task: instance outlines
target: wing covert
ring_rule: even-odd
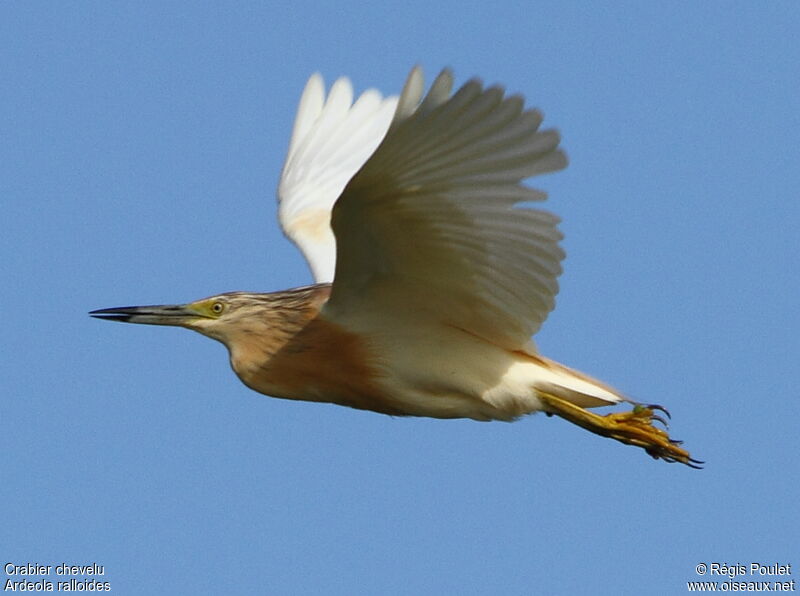
[[[523,207],[520,203],[544,200],[545,193],[521,185],[522,179],[566,167],[566,157],[558,147],[559,137],[555,130],[538,130],[543,116],[536,110],[525,111],[521,96],[505,97],[501,87],[484,88],[478,80],[470,80],[451,96],[452,74],[443,70],[421,103],[421,73],[416,69],[410,75],[388,134],[356,175],[348,183],[333,210],[332,226],[337,242],[337,263],[331,297],[324,309],[333,317],[368,309],[390,317],[404,311],[452,325],[510,349],[524,348],[553,307],[564,253],[559,246],[558,218],[545,211]]]

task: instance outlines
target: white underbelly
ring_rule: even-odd
[[[417,338],[413,341],[404,341],[396,336],[392,342],[385,342],[382,347],[388,356],[384,359],[386,375],[383,381],[385,388],[402,401],[410,414],[442,418],[470,418],[478,420],[511,420],[543,409],[543,405],[538,396],[538,390],[551,392],[583,407],[605,405],[618,402],[620,397],[603,386],[557,365],[548,366],[548,361],[531,358],[522,352],[512,352],[457,330],[451,330],[431,338]]]

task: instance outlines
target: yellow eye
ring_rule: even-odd
[[[216,302],[211,305],[210,309],[212,313],[219,315],[220,314],[224,311],[224,304],[220,302]]]

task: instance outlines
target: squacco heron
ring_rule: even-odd
[[[634,402],[614,388],[541,355],[531,339],[553,307],[563,257],[556,215],[524,204],[545,199],[545,193],[522,185],[524,179],[566,167],[556,130],[540,130],[541,113],[525,109],[522,97],[471,79],[453,94],[451,71],[442,71],[425,95],[421,69],[414,68],[398,99],[368,89],[354,103],[351,82],[341,77],[326,94],[320,75],[311,76],[302,94],[278,190],[280,225],[306,256],[316,284],[275,293],[225,293],[182,305],[109,308],[89,313],[105,320],[185,327],[224,343],[233,369],[245,385],[258,392],[280,398],[332,403],[390,415],[511,421],[538,411],[561,417],[592,432],[643,448],[652,457],[697,467],[700,463],[667,434],[664,408]],[[632,410],[599,416],[586,409],[623,403],[632,405]]]

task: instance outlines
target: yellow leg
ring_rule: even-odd
[[[661,406],[653,406],[635,405],[632,411],[610,414],[603,416],[592,413],[563,399],[547,393],[539,392],[539,397],[545,405],[547,414],[554,414],[596,434],[614,439],[623,443],[640,447],[655,459],[662,459],[668,462],[679,462],[698,470],[703,462],[691,458],[689,452],[680,447],[680,442],[671,439],[665,430],[653,426],[654,420],[666,425],[666,421],[653,411],[660,410],[669,415]]]

